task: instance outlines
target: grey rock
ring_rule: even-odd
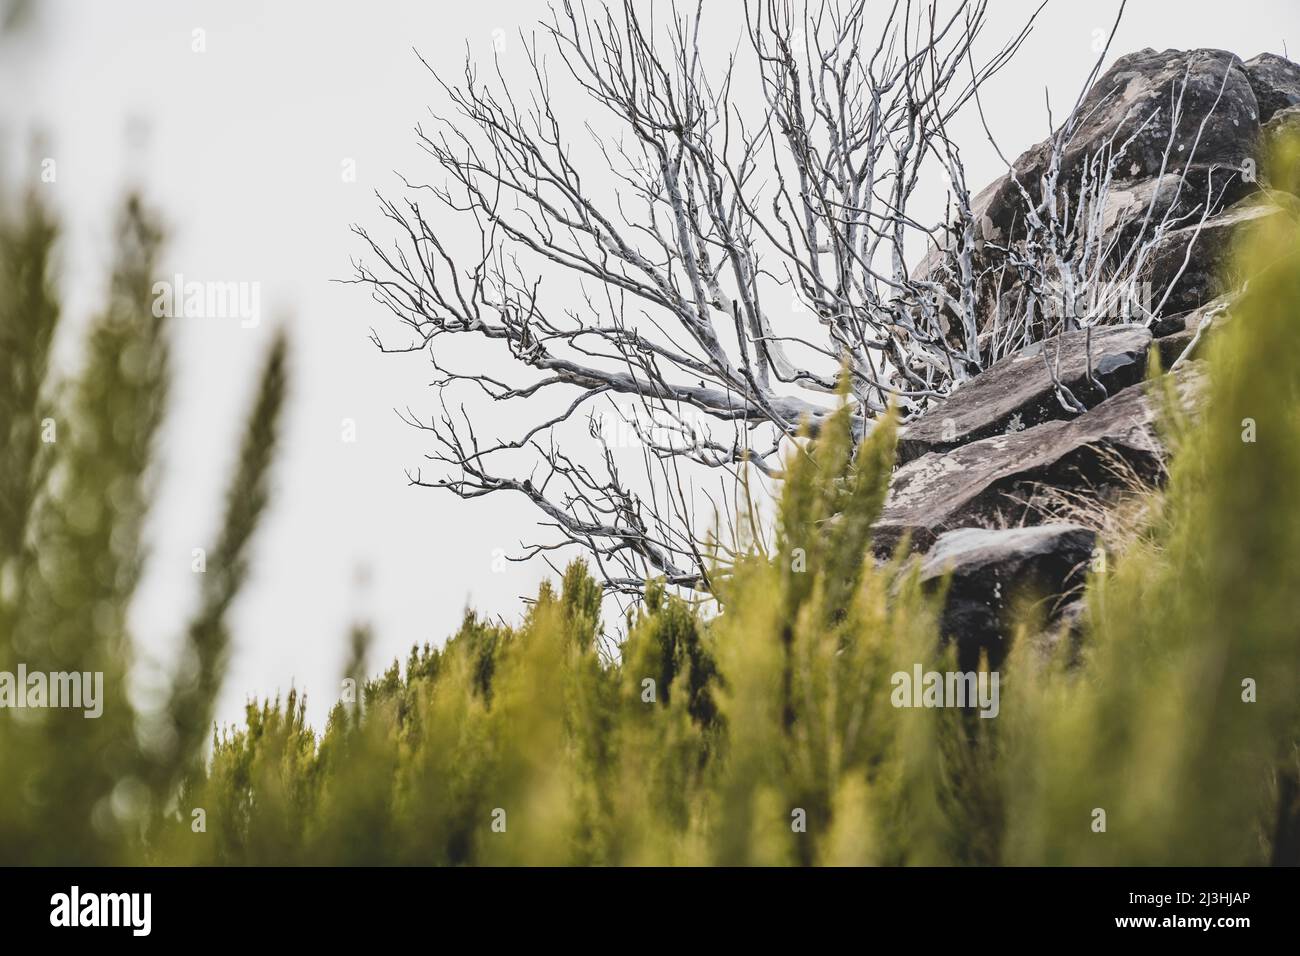
[[[1121,57],[1092,87],[1079,108],[1084,119],[1064,147],[1056,201],[1062,205],[1073,196],[1084,169],[1099,153],[1122,148],[1102,214],[1105,238],[1116,264],[1139,235],[1150,237],[1152,225],[1166,216],[1199,218],[1208,205],[1212,216],[1258,190],[1260,106],[1244,63],[1232,53],[1213,49],[1156,51],[1148,49]],[[980,231],[975,270],[995,269],[1002,254],[997,248],[1022,239],[1025,208],[1022,186],[1034,202],[1042,201],[1042,179],[1051,156],[1052,140],[1045,140],[1021,154],[1010,171],[982,190],[971,203]],[[996,301],[1015,302],[1019,280],[1011,269],[980,292],[981,333],[990,329]],[[931,247],[915,271],[916,278],[931,281],[951,274],[947,250]],[[1164,316],[1186,311],[1195,292],[1190,281],[1165,304]],[[1167,163],[1163,156],[1170,140],[1170,105],[1183,83],[1180,117]],[[1199,239],[1188,271],[1198,274],[1210,271],[1199,262]],[[1177,269],[1153,274],[1153,281],[1177,273]],[[1166,289],[1156,286],[1154,296],[1158,302]]]
[[[1043,658],[1050,658],[1058,653],[1062,642],[1066,644],[1065,661],[1071,665],[1079,663],[1088,621],[1088,606],[1085,598],[1081,596],[1055,606],[1056,620],[1049,621],[1044,629],[1030,637],[1031,644]]]
[[[1300,133],[1300,105],[1286,107],[1277,111],[1263,126],[1261,132],[1261,141],[1265,148],[1284,135]]]
[[[948,581],[941,621],[941,632],[957,642],[959,668],[970,671],[977,665],[981,650],[987,652],[990,665],[995,666],[1004,658],[1015,612],[1024,609],[1027,602],[1039,602],[1047,624],[1056,621],[1064,603],[1060,598],[1079,588],[1084,583],[1096,540],[1095,532],[1074,524],[1054,523],[1030,527],[998,529],[962,528],[941,535],[924,559],[920,572],[923,585],[932,588]]]
[[[1264,53],[1245,62],[1244,68],[1258,103],[1261,124],[1268,122],[1278,111],[1293,106],[1300,105],[1300,65],[1276,54]]]
[[[1152,307],[1161,315],[1178,315],[1197,308],[1239,286],[1229,268],[1233,240],[1239,228],[1284,212],[1280,206],[1251,197],[1201,222],[1197,221],[1169,233],[1152,251],[1143,272],[1144,281],[1150,282],[1153,290]]]
[[[1086,117],[1062,152],[1062,177],[1067,185],[1076,181],[1086,163],[1109,143],[1122,144],[1132,138],[1115,170],[1119,192],[1135,192],[1134,200],[1143,200],[1142,190],[1162,185],[1161,193],[1173,199],[1167,183],[1157,183],[1170,133],[1169,105],[1177,87],[1186,79],[1181,117],[1165,176],[1186,175],[1193,189],[1183,199],[1193,205],[1206,199],[1205,174],[1213,165],[1222,171],[1215,187],[1222,188],[1231,177],[1234,185],[1225,201],[1231,202],[1250,191],[1237,172],[1255,157],[1261,115],[1255,93],[1240,58],[1226,51],[1203,49],[1187,51],[1147,49],[1120,57],[1089,91],[1079,110]],[[1010,236],[1016,220],[1023,217],[1023,201],[1009,173],[980,192],[974,207],[996,236]],[[1023,153],[1013,165],[1020,183],[1037,199],[1038,182],[1047,167],[1052,142],[1046,140]],[[1159,120],[1147,122],[1158,109]],[[1192,153],[1199,129],[1201,139]]]
[[[1170,212],[1174,216],[1191,216],[1210,194],[1211,187],[1216,193],[1225,187],[1228,175],[1222,170],[1197,163],[1188,171],[1171,172],[1113,186],[1106,198],[1102,214],[1102,231],[1107,240],[1114,243],[1116,250],[1126,250],[1139,240],[1150,238],[1153,228]],[[1235,189],[1235,193],[1246,193],[1244,185]],[[1216,199],[1219,205],[1223,205],[1222,199]]]
[[[1086,408],[1143,379],[1151,333],[1141,326],[1115,326],[1091,330],[1091,352],[1086,331],[1069,332],[1046,343],[1035,343],[1007,357],[965,383],[900,432],[899,459],[903,464],[930,452],[945,451],[977,440],[1072,415],[1059,401],[1043,357],[1044,346],[1054,364],[1059,360],[1060,379]],[[1088,380],[1088,356],[1092,359],[1092,375],[1102,384],[1103,392]]]
[[[1188,354],[1188,359],[1204,357],[1206,344],[1210,339],[1214,330],[1231,319],[1233,309],[1239,293],[1233,292],[1219,297],[1191,312],[1167,321],[1178,324],[1178,329],[1156,341],[1160,356],[1162,369],[1168,371],[1187,349],[1195,345],[1193,351]]]
[[[1152,321],[1150,328],[1151,335],[1158,339],[1185,331],[1186,314],[1168,315],[1159,317]]]
[[[1300,167],[1295,146],[1287,145],[1283,153],[1283,145],[1285,140],[1300,141],[1300,105],[1278,110],[1261,131],[1261,152],[1263,159],[1262,180],[1274,189],[1292,197],[1300,197]]]
[[[1184,330],[1196,332],[1205,323],[1207,328],[1221,324],[1230,318],[1239,297],[1239,292],[1235,290],[1221,296],[1181,317]]]
[[[1190,329],[1185,329],[1172,335],[1160,338],[1157,342],[1160,357],[1161,367],[1167,370],[1195,343],[1195,349],[1188,355],[1189,359],[1203,354],[1204,345],[1206,340],[1203,335],[1198,341],[1195,331]]]
[[[1165,454],[1154,426],[1158,412],[1141,383],[1128,388],[1071,421],[1052,420],[1027,429],[986,438],[943,452],[925,454],[896,470],[882,512],[873,530],[873,548],[879,556],[891,554],[906,535],[913,550],[927,550],[944,531],[967,526],[985,526],[1034,520],[1038,513],[1031,504],[1041,484],[1061,489],[1084,490],[1103,498],[1118,485],[1113,469],[1117,458],[1141,478],[1154,481],[1161,476]],[[1187,362],[1175,377],[1182,406],[1194,411],[1202,392],[1204,379],[1201,362]]]

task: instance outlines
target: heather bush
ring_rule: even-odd
[[[223,524],[170,691],[155,711],[131,707],[121,686],[132,656],[126,614],[145,555],[141,535],[167,381],[166,322],[153,316],[147,298],[162,234],[135,200],[124,209],[117,267],[77,375],[52,381],[48,352],[60,313],[50,256],[59,230],[39,204],[7,210],[0,236],[0,427],[8,452],[0,461],[0,666],[104,671],[110,704],[96,721],[52,710],[0,710],[0,862],[223,864],[1259,864],[1300,862],[1300,633],[1296,627],[1300,539],[1300,231],[1294,218],[1276,215],[1240,242],[1240,267],[1253,275],[1231,320],[1209,338],[1207,398],[1194,416],[1165,401],[1165,435],[1174,452],[1167,485],[1152,498],[1128,547],[1090,577],[1081,640],[1046,646],[1026,617],[1001,668],[1001,707],[995,720],[970,709],[895,707],[890,695],[895,672],[955,669],[954,653],[937,638],[938,594],[924,592],[913,561],[871,559],[870,526],[883,501],[895,453],[892,415],[856,443],[847,412],[790,452],[771,551],[754,544],[715,582],[716,606],[691,605],[658,585],[625,621],[604,621],[600,587],[580,562],[542,589],[513,626],[468,614],[453,637],[365,680],[367,631],[353,632],[353,660],[324,729],[310,727],[300,695],[248,703],[244,721],[209,732],[229,644],[226,616],[248,572],[247,546],[262,514],[285,384],[286,344],[276,339],[250,413]],[[601,635],[622,624],[617,654],[603,653]],[[1172,377],[1152,379],[1153,401],[1167,395]],[[45,419],[58,423],[57,442],[39,440]]]

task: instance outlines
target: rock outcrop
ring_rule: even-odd
[[[1100,215],[1109,264],[1119,267],[1136,239],[1154,240],[1154,225],[1168,218],[1169,231],[1147,257],[1138,280],[1149,283],[1149,298],[1157,313],[1152,327],[1195,308],[1223,292],[1217,267],[1227,247],[1227,238],[1241,221],[1272,213],[1275,207],[1258,199],[1267,148],[1299,102],[1298,65],[1267,53],[1247,62],[1223,50],[1157,51],[1149,49],[1123,56],[1094,84],[1079,106],[1080,124],[1061,144],[1060,174],[1054,201],[1061,210],[1074,209],[1081,177],[1113,162],[1110,185]],[[1009,170],[971,200],[979,237],[973,272],[1000,277],[981,290],[981,332],[991,328],[995,301],[1014,301],[1021,288],[1014,269],[1002,270],[1008,248],[1023,240],[1028,196],[1035,205],[1044,203],[1044,180],[1055,143],[1049,138],[1022,153]],[[915,272],[922,281],[953,274],[947,251],[932,247]],[[1184,268],[1191,246],[1198,247]]]
[[[1062,186],[1069,190],[1091,159],[1102,151],[1123,148],[1123,156],[1116,169],[1116,203],[1149,198],[1159,184],[1167,209],[1176,191],[1167,187],[1181,177],[1186,181],[1176,214],[1188,211],[1208,197],[1210,172],[1217,170],[1223,174],[1215,186],[1226,191],[1216,202],[1222,208],[1250,192],[1251,182],[1240,174],[1258,160],[1258,135],[1262,120],[1257,89],[1241,60],[1230,52],[1208,49],[1187,51],[1147,49],[1121,57],[1093,86],[1079,108],[1084,119],[1062,151]],[[1023,205],[1017,181],[1033,192],[1047,168],[1052,144],[1047,139],[1020,155],[1011,171],[983,190],[973,203],[990,239],[1013,239],[1018,219],[1023,219]],[[1282,73],[1270,65],[1257,70],[1259,88],[1268,96],[1286,97],[1290,80],[1283,77],[1281,87],[1270,86],[1271,78]],[[1181,94],[1180,123],[1170,131],[1170,106]],[[1114,213],[1117,226],[1130,220]],[[1169,161],[1164,157],[1173,132]]]
[[[1081,587],[1093,558],[1096,536],[1093,531],[1070,523],[1051,523],[1038,526],[1001,529],[965,528],[942,534],[926,557],[921,569],[922,584],[933,587],[946,580],[948,587],[941,631],[957,643],[959,668],[970,671],[978,664],[981,650],[987,653],[990,665],[997,667],[1008,649],[1004,636],[1013,624],[1013,614],[1041,601],[1038,611],[1045,625],[1056,623],[1067,603],[1059,598]]]
[[[1251,196],[1206,220],[1172,231],[1152,252],[1144,272],[1145,280],[1150,282],[1159,315],[1180,316],[1235,288],[1229,260],[1232,238],[1241,226],[1285,213],[1281,208],[1260,197]],[[1168,325],[1153,322],[1153,331],[1159,333],[1164,327],[1175,331],[1181,323]]]
[[[1242,226],[1273,215],[1298,215],[1300,174],[1275,182],[1261,181],[1265,154],[1289,131],[1300,133],[1300,65],[1268,53],[1245,61],[1222,50],[1145,50],[1121,57],[1091,90],[1080,107],[1084,118],[1062,150],[1061,187],[1068,192],[1097,154],[1124,149],[1102,217],[1108,241],[1140,232],[1148,215],[1185,217],[1152,248],[1143,266],[1156,314],[1140,325],[1120,324],[1066,332],[1007,356],[957,387],[900,432],[899,463],[874,532],[873,548],[881,558],[893,553],[905,539],[920,561],[923,580],[932,585],[950,575],[943,629],[955,639],[965,668],[984,650],[998,660],[1007,636],[1009,601],[1023,593],[1046,599],[1047,621],[1060,633],[1076,628],[1082,603],[1061,598],[1082,584],[1095,543],[1093,532],[1080,526],[1048,522],[1040,501],[1045,488],[1105,500],[1124,489],[1121,473],[1147,481],[1160,479],[1166,454],[1155,426],[1159,411],[1143,380],[1153,344],[1165,371],[1172,367],[1178,401],[1193,414],[1206,394],[1202,346],[1231,315],[1236,291],[1248,276],[1234,275],[1228,265],[1233,236]],[[985,188],[972,203],[982,237],[977,268],[994,265],[1023,228],[1024,188],[1038,202],[1052,144],[1046,140],[1021,154],[1010,172]],[[917,272],[924,277],[938,273],[947,253],[932,249]],[[1171,146],[1169,105],[1181,98]],[[992,302],[984,302],[980,328],[992,325]],[[1057,370],[1055,382],[1042,356],[1046,349]]]
[[[1300,105],[1300,65],[1275,54],[1263,53],[1246,62],[1243,66],[1258,103],[1261,124],[1266,123],[1273,118],[1278,111]]]
[[[874,530],[874,546],[881,556],[891,553],[906,535],[913,550],[927,550],[943,533],[963,527],[1029,523],[1042,519],[1034,504],[1040,485],[1105,496],[1119,486],[1115,465],[1121,462],[1136,477],[1155,481],[1163,469],[1164,451],[1156,433],[1157,405],[1147,394],[1146,384],[1136,384],[1070,421],[1054,420],[1026,429],[971,442],[946,451],[927,454],[900,467],[894,474],[886,501]],[[1191,361],[1176,374],[1179,397],[1186,409],[1194,410],[1204,387],[1203,366]]]
[[[943,452],[981,439],[1071,416],[1072,411],[1058,396],[1052,373],[1079,403],[1090,408],[1125,387],[1143,380],[1152,334],[1140,326],[1117,326],[1067,333],[1049,343],[1037,342],[997,363],[960,387],[899,433],[899,461],[905,463],[930,452]],[[1091,337],[1091,350],[1084,347]]]

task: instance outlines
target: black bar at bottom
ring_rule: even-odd
[[[1196,935],[1228,945],[1243,934],[1295,930],[1300,871],[1283,869],[856,869],[787,871],[751,869],[334,869],[321,868],[139,869],[0,869],[0,933],[7,942],[34,937],[76,939],[81,945],[112,942],[293,943],[376,942],[376,932],[427,932],[430,945],[454,944],[470,926],[481,941],[517,931],[609,942],[605,928],[625,925],[627,932],[651,942],[711,935],[762,938],[771,933],[808,933],[811,940],[846,931],[858,939],[914,937],[918,944],[965,936],[970,942],[1139,936],[1184,940]]]

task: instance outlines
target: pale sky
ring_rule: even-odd
[[[538,518],[527,502],[502,495],[468,503],[438,491],[407,487],[404,469],[420,465],[427,438],[398,420],[393,408],[435,409],[426,355],[382,356],[367,342],[370,326],[393,332],[385,312],[360,288],[330,282],[351,276],[350,257],[364,253],[348,226],[380,224],[373,190],[400,196],[395,169],[415,179],[437,173],[415,144],[412,127],[442,100],[411,47],[437,67],[458,72],[467,49],[486,60],[504,30],[507,73],[519,31],[546,13],[544,3],[478,0],[474,3],[124,0],[43,0],[24,40],[0,43],[0,131],[7,184],[37,177],[32,155],[57,161],[57,181],[43,186],[64,218],[65,361],[104,287],[114,212],[124,187],[138,183],[172,228],[165,269],[196,280],[259,282],[262,322],[251,330],[230,319],[185,319],[174,322],[174,405],[161,442],[167,467],[150,525],[152,558],[133,617],[145,660],[169,661],[196,597],[190,549],[210,546],[254,377],[275,321],[284,316],[292,331],[293,387],[272,512],[258,539],[252,576],[233,617],[235,648],[217,719],[238,719],[245,699],[297,687],[309,692],[309,718],[319,727],[337,692],[350,621],[364,617],[375,627],[372,672],[425,640],[439,643],[454,631],[466,606],[513,620],[548,569],[539,562],[492,572],[493,549],[516,550]],[[1059,118],[1093,65],[1095,36],[1108,30],[1117,5],[1053,1],[1018,57],[985,92],[985,110],[1003,148],[1013,156],[1046,135],[1045,89]],[[1141,48],[1217,47],[1245,57],[1300,48],[1300,6],[1293,0],[1138,0],[1130,3],[1110,58]],[[741,35],[740,0],[711,0],[705,5],[707,53],[726,54]],[[969,181],[978,189],[1004,170],[978,130],[967,126],[963,142]],[[1001,42],[1034,5],[1022,0],[995,0],[986,37]],[[356,421],[356,442],[341,441],[343,420]],[[577,100],[561,107],[580,120],[590,107]],[[205,30],[206,51],[192,51],[194,30]],[[355,160],[356,182],[342,181],[346,160]]]

